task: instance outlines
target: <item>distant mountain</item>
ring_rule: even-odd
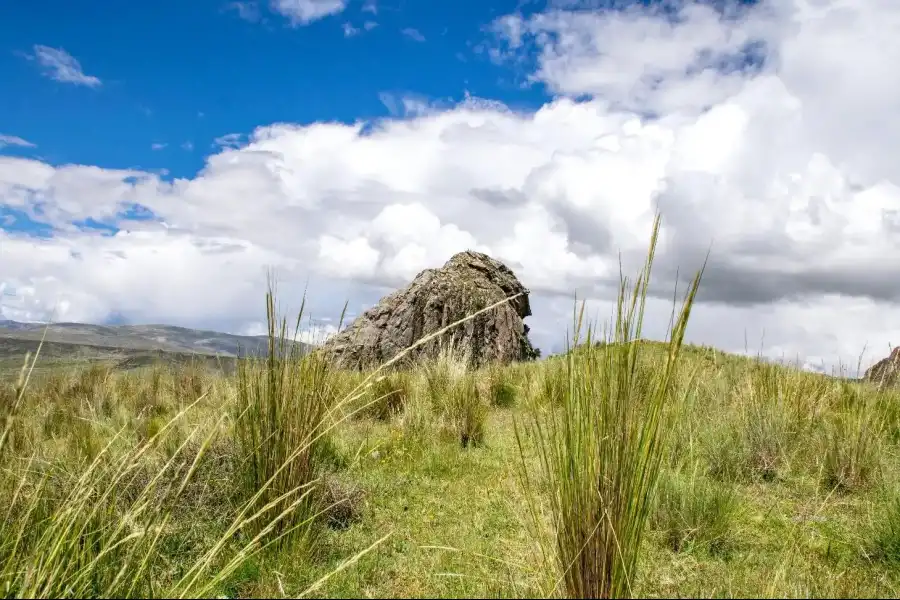
[[[245,336],[165,325],[138,325],[106,326],[77,323],[57,323],[49,325],[0,320],[0,339],[38,341],[46,334],[44,341],[75,346],[86,346],[126,350],[134,350],[229,357],[248,355],[258,355],[266,351],[267,341],[266,336]]]

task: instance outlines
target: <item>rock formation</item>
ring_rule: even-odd
[[[441,336],[418,347],[407,355],[403,360],[413,360],[435,355],[442,345],[451,344],[459,350],[467,352],[472,366],[479,366],[495,361],[504,363],[535,359],[537,355],[528,338],[528,328],[522,320],[531,314],[527,290],[507,266],[483,253],[468,251],[454,255],[442,268],[422,270],[408,286],[389,295],[354,321],[348,328],[333,336],[321,348],[339,367],[364,369],[375,367],[389,360],[422,338],[460,319],[506,298],[516,298],[451,329]]]
[[[890,355],[876,363],[865,372],[863,379],[881,386],[892,386],[898,384],[898,375],[900,375],[900,346],[893,349]]]

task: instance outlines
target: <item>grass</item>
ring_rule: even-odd
[[[274,528],[262,521],[254,521],[254,529],[257,534],[268,528],[267,534],[280,544],[306,537],[312,531],[309,526],[318,509],[311,493],[313,485],[322,474],[322,453],[328,446],[328,433],[332,410],[337,402],[330,381],[330,369],[321,356],[316,354],[301,356],[297,345],[290,343],[285,319],[279,323],[275,310],[274,293],[267,294],[267,309],[269,336],[268,354],[263,360],[247,359],[239,364],[237,380],[237,403],[233,419],[235,436],[239,453],[241,480],[240,486],[244,500],[253,503],[248,509],[269,506],[278,514],[286,510],[292,511],[300,526],[282,519]],[[303,313],[302,307],[297,320],[297,330]]]
[[[402,374],[407,397],[404,407],[384,420],[362,409],[350,419],[333,407],[310,498],[346,506],[348,511],[313,519],[287,515],[279,532],[302,523],[311,543],[264,547],[247,505],[247,447],[239,441],[237,416],[252,398],[267,399],[267,382],[258,380],[260,396],[241,390],[241,377],[201,372],[198,384],[205,396],[191,399],[179,382],[184,372],[58,372],[31,379],[17,409],[3,449],[2,493],[16,501],[0,508],[0,567],[7,596],[126,594],[152,596],[173,594],[238,597],[296,596],[389,533],[391,537],[322,584],[313,596],[411,596],[546,595],[560,578],[550,543],[555,540],[550,496],[555,486],[543,475],[534,410],[565,412],[567,399],[545,394],[566,383],[566,361],[546,361],[507,369],[505,376],[518,393],[514,407],[494,407],[485,393],[489,372],[471,373],[482,405],[482,444],[464,449],[447,409],[432,401],[424,366]],[[632,595],[773,596],[896,596],[900,588],[896,562],[900,512],[890,491],[896,488],[900,454],[891,427],[860,427],[855,423],[889,423],[900,394],[824,379],[812,389],[805,374],[778,367],[779,385],[801,404],[779,417],[775,410],[759,412],[753,390],[754,360],[720,355],[715,363],[686,345],[673,385],[678,415],[662,415],[662,423],[678,417],[659,458],[659,483],[647,506],[645,527],[630,585]],[[740,453],[740,477],[720,478],[710,464],[718,464],[719,430],[738,440],[752,440],[761,426],[746,418],[750,413],[783,420],[785,462],[774,479],[752,474],[753,453]],[[633,386],[644,390],[647,373],[667,360],[667,345],[642,344]],[[331,372],[339,403],[363,380],[358,374]],[[828,481],[827,447],[837,448],[834,472],[854,474],[840,490]],[[91,544],[63,544],[56,551],[50,541],[80,530],[92,531]],[[15,404],[16,373],[2,390],[4,411]],[[574,363],[575,369],[603,365],[611,357],[599,353]],[[131,574],[149,556],[141,577],[115,578],[125,564]],[[532,491],[521,484],[523,463],[532,477]],[[273,508],[255,519],[267,524],[278,516]],[[876,454],[879,466],[868,470],[852,466],[864,464]],[[357,403],[362,406],[374,399],[370,387]],[[120,541],[122,551],[98,555]],[[860,451],[860,439],[878,452]]]
[[[215,409],[203,423],[180,427],[204,398],[203,392],[185,406],[185,399],[204,387],[201,374],[150,369],[141,378],[122,377],[95,365],[73,375],[62,373],[30,388],[35,361],[26,362],[14,384],[3,388],[0,439],[0,488],[9,501],[0,528],[0,579],[5,597],[198,597],[235,589],[233,579],[264,554],[279,550],[297,534],[315,531],[314,477],[321,471],[331,406],[324,363],[314,356],[299,358],[285,352],[285,330],[275,332],[274,300],[269,296],[270,350],[266,364],[244,361],[235,383],[232,424],[224,428],[228,413]],[[309,593],[344,566],[340,565],[304,589]],[[228,448],[215,448],[224,431]],[[77,426],[64,430],[58,423],[67,421]],[[221,460],[208,460],[214,447]]]
[[[546,592],[552,595],[561,590],[567,598],[605,598],[633,596],[640,549],[664,452],[666,431],[675,423],[670,419],[679,413],[674,382],[682,341],[701,274],[696,275],[666,345],[664,360],[652,370],[641,365],[643,346],[635,341],[640,339],[644,308],[659,224],[657,220],[646,265],[629,294],[627,279],[622,281],[616,312],[600,344],[595,344],[594,331],[588,326],[585,345],[595,351],[567,352],[565,377],[560,391],[532,412],[530,432],[537,446],[541,476],[550,489],[548,504],[552,522],[552,541],[545,543],[544,556],[552,556],[548,569],[555,567],[556,581]],[[531,498],[536,530],[540,528],[540,493],[529,471],[527,447],[521,442],[523,480]],[[575,323],[576,344],[583,319],[583,308]],[[534,537],[543,540],[540,531]]]
[[[650,520],[651,529],[659,533],[666,546],[673,552],[678,553],[700,549],[711,555],[726,556],[732,545],[734,533],[733,527],[737,519],[738,502],[734,490],[727,486],[710,480],[695,472],[685,474],[670,472],[662,479],[656,495],[656,501]]]
[[[870,550],[872,558],[887,565],[896,567],[900,565],[900,493],[894,490],[880,508],[871,527],[871,541]]]
[[[489,406],[479,391],[476,375],[468,370],[468,356],[451,348],[444,348],[433,361],[422,366],[428,400],[446,432],[457,439],[463,448],[478,446],[485,442],[485,423]]]
[[[900,591],[900,434],[900,393],[686,345],[682,339],[696,285],[689,288],[666,343],[640,341],[641,317],[653,253],[634,284],[623,282],[617,309],[606,329],[576,324],[572,352],[541,362],[468,370],[465,357],[448,350],[431,362],[361,374],[332,369],[315,355],[296,356],[286,322],[277,318],[273,296],[267,300],[271,341],[267,357],[242,361],[234,373],[208,370],[202,365],[166,365],[123,371],[100,365],[38,369],[12,370],[0,383],[0,494],[9,501],[0,507],[0,581],[4,597],[300,597],[464,597],[897,596]]]
[[[518,393],[506,369],[501,366],[491,365],[486,370],[483,385],[488,402],[492,406],[502,408],[509,408],[515,405]]]
[[[374,382],[369,392],[368,403],[365,414],[379,420],[388,421],[397,416],[402,414],[409,402],[411,386],[409,373],[399,372],[380,376]]]
[[[825,487],[845,492],[863,488],[878,480],[880,474],[882,449],[881,442],[885,439],[884,412],[878,405],[884,401],[882,394],[874,393],[867,397],[859,394],[857,390],[846,385],[841,388],[837,407],[826,419],[824,430],[823,467],[822,479]]]

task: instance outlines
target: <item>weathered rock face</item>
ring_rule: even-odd
[[[866,371],[864,375],[864,380],[872,382],[881,386],[892,386],[900,383],[900,346],[893,349],[890,355],[875,364]]]
[[[500,262],[483,253],[468,251],[454,255],[442,268],[424,270],[405,288],[386,296],[374,307],[364,313],[346,329],[328,340],[321,349],[338,365],[345,368],[371,368],[386,362],[422,338],[458,320],[511,296],[521,295],[456,327],[410,352],[404,359],[414,360],[435,355],[442,344],[450,343],[459,350],[468,351],[471,365],[479,366],[495,361],[504,363],[536,359],[536,352],[528,338],[528,328],[522,320],[531,314],[528,292],[510,269]]]

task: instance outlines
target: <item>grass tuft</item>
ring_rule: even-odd
[[[366,408],[363,413],[381,421],[388,421],[403,412],[409,402],[411,394],[411,384],[409,372],[394,372],[389,374],[383,375],[374,380],[367,397],[368,401]]]
[[[517,391],[515,384],[511,381],[510,376],[506,369],[499,365],[491,365],[484,370],[484,385],[486,389],[486,396],[490,405],[499,408],[511,408],[516,404]]]
[[[738,503],[734,490],[694,473],[687,475],[669,473],[661,479],[657,492],[655,508],[651,518],[651,528],[661,533],[667,547],[674,553],[700,548],[714,555],[726,555],[733,543],[733,530]]]
[[[276,514],[290,509],[299,521],[310,524],[316,508],[309,495],[312,486],[323,473],[323,454],[329,447],[326,439],[335,402],[330,384],[330,366],[318,352],[301,355],[301,346],[288,337],[287,320],[277,318],[273,289],[267,295],[268,353],[264,359],[247,358],[239,363],[237,381],[238,402],[234,419],[234,429],[242,459],[242,479],[243,497]],[[273,527],[262,521],[255,528],[256,535],[268,528],[267,535],[281,543],[306,537],[313,531],[308,527],[297,527],[285,521]],[[295,332],[299,330],[303,309],[301,305]]]
[[[557,410],[552,401],[543,403],[548,408],[533,410],[529,427],[536,444],[541,474],[549,487],[549,506],[553,529],[553,543],[545,547],[545,556],[553,556],[557,577],[551,595],[561,588],[566,597],[585,598],[627,597],[633,595],[639,553],[660,469],[670,417],[676,413],[673,383],[684,333],[701,276],[696,275],[679,315],[674,319],[664,363],[654,370],[638,368],[644,345],[639,343],[649,279],[659,228],[657,216],[645,267],[630,293],[627,279],[622,278],[614,320],[599,346],[594,346],[594,331],[588,326],[584,347],[565,356],[566,379]],[[531,503],[536,528],[540,529],[541,502],[527,466],[528,453],[523,436],[519,436],[523,480]],[[577,346],[584,308],[575,320],[575,342]]]
[[[429,402],[444,428],[457,438],[463,448],[478,446],[484,442],[488,407],[478,390],[476,374],[469,370],[469,361],[465,355],[451,348],[444,348],[432,363],[423,366],[425,389]]]
[[[884,429],[880,412],[877,408],[880,394],[869,400],[860,397],[855,390],[845,385],[841,390],[840,407],[830,415],[825,424],[822,472],[822,482],[825,488],[845,493],[862,489],[868,486],[878,477],[880,470],[881,441]]]
[[[871,528],[871,540],[869,554],[871,558],[895,567],[900,566],[900,493],[895,492],[883,505]]]
[[[706,442],[704,446],[710,475],[717,480],[735,482],[772,482],[785,473],[791,461],[791,445],[797,434],[784,390],[791,385],[788,374],[782,369],[774,365],[758,364],[753,366],[745,382],[734,388],[725,415],[718,415],[716,426],[706,429]]]

